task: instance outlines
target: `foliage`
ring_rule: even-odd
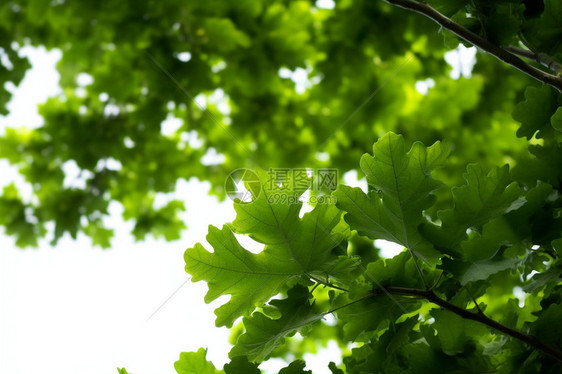
[[[25,58],[17,58],[20,47],[30,44],[62,49],[63,56],[58,65],[63,93],[40,106],[45,125],[35,129],[8,129],[0,138],[0,156],[16,166],[34,191],[31,198],[19,196],[14,200],[0,202],[1,207],[17,203],[26,214],[8,217],[1,223],[22,247],[35,245],[45,235],[53,236],[53,244],[64,235],[88,234],[96,245],[108,248],[113,232],[105,223],[111,201],[123,205],[123,217],[134,221],[133,235],[141,241],[147,234],[176,240],[184,227],[177,215],[185,208],[170,196],[179,180],[195,178],[212,182],[212,192],[224,198],[224,178],[236,168],[303,167],[336,167],[343,173],[358,168],[357,159],[383,134],[391,130],[404,135],[408,144],[417,139],[429,143],[445,138],[456,149],[455,158],[444,171],[457,182],[466,160],[481,161],[484,166],[499,166],[509,159],[526,156],[526,142],[517,139],[509,113],[530,80],[484,55],[478,57],[472,79],[451,80],[443,56],[448,50],[435,24],[428,20],[380,1],[340,1],[334,9],[322,9],[307,1],[253,0],[232,2],[167,0],[155,2],[113,1],[48,2],[33,0],[4,1],[0,6],[0,30],[8,41],[2,47],[13,67],[6,76],[0,74],[0,83],[18,83],[28,65]],[[81,185],[65,180],[63,165],[78,167]],[[425,96],[415,91],[414,82],[433,79],[436,86]],[[81,87],[76,79],[82,72],[91,75],[93,82]],[[155,197],[165,194],[170,205],[155,205]],[[176,119],[177,129],[161,125],[166,118]],[[225,159],[221,162],[209,158],[211,147]],[[295,83],[295,73],[307,76],[307,82]]]
[[[157,208],[156,195],[173,191],[178,180],[194,177],[211,181],[213,193],[224,197],[224,180],[229,171],[247,166],[257,172],[259,187],[248,185],[253,201],[235,201],[236,220],[220,228],[210,227],[207,239],[213,251],[199,243],[185,252],[186,271],[197,281],[208,282],[207,303],[227,294],[231,299],[215,310],[217,326],[235,327],[230,360],[221,371],[206,359],[206,349],[181,354],[175,365],[177,373],[260,373],[259,364],[273,357],[293,361],[279,373],[307,373],[302,354],[335,339],[343,353],[342,365],[328,364],[331,373],[458,372],[556,373],[562,371],[562,262],[561,173],[562,53],[562,8],[556,0],[452,0],[338,1],[333,9],[324,9],[309,1],[265,1],[55,2],[21,1],[0,4],[0,30],[13,42],[0,44],[12,68],[3,63],[0,80],[17,84],[27,67],[16,51],[25,44],[62,48],[64,57],[59,64],[64,95],[50,99],[40,109],[46,124],[34,130],[8,128],[0,140],[0,156],[16,166],[33,188],[33,198],[26,202],[14,185],[5,187],[0,200],[0,222],[21,247],[36,245],[52,222],[54,239],[83,232],[103,247],[110,246],[111,230],[102,223],[111,200],[123,204],[124,218],[136,220],[133,233],[138,240],[149,234],[174,240],[184,227],[177,214],[185,208],[178,200]],[[279,183],[268,183],[266,169],[275,168],[336,167],[341,175],[353,169],[366,176],[367,190],[341,183],[336,191],[304,213],[303,190],[290,173]],[[459,43],[475,44],[490,54],[479,53],[470,78],[451,79],[443,55]],[[86,176],[85,188],[65,184],[63,165],[73,161]],[[382,258],[375,241],[382,239],[401,245],[405,250],[391,258]],[[257,254],[240,245],[236,235],[246,235],[265,247]],[[181,121],[176,131],[163,131],[163,120],[174,117]],[[75,77],[86,71],[94,82],[80,88]],[[207,162],[211,148],[221,153],[223,161]],[[434,82],[425,95],[415,89],[421,82]],[[323,321],[328,314],[337,318],[334,325]],[[300,73],[309,77],[301,83],[294,77]]]
[[[444,186],[452,195],[451,207],[437,212],[438,224],[425,214],[437,202],[433,191],[442,184],[433,177],[432,169],[442,163],[448,152],[439,142],[427,148],[418,141],[406,152],[403,138],[390,132],[375,143],[373,156],[366,154],[360,160],[369,184],[368,195],[358,187],[339,186],[334,195],[344,216],[337,225],[331,218],[340,215],[314,214],[336,206],[318,204],[300,220],[287,218],[287,212],[295,208],[295,218],[302,205],[268,201],[267,175],[261,174],[263,192],[251,202],[236,202],[237,217],[231,226],[220,231],[211,226],[208,240],[215,250],[211,255],[198,245],[186,251],[186,270],[197,280],[206,280],[209,286],[206,302],[217,297],[216,288],[232,296],[230,302],[217,309],[217,325],[224,324],[223,309],[233,320],[243,315],[244,333],[239,336],[230,354],[231,358],[244,357],[258,363],[270,357],[284,357],[286,353],[274,349],[298,331],[307,339],[315,339],[314,330],[322,327],[321,317],[331,313],[337,315],[338,342],[344,351],[349,343],[363,343],[344,358],[346,372],[426,372],[440,367],[444,370],[494,371],[511,372],[522,365],[524,372],[555,372],[561,369],[560,334],[551,327],[559,325],[560,287],[559,256],[553,252],[558,241],[537,243],[532,226],[552,198],[552,187],[543,182],[531,187],[514,181],[507,166],[484,172],[478,164],[468,164],[463,186]],[[385,238],[409,249],[396,257],[346,265],[347,277],[340,276],[341,267],[322,268],[323,277],[312,275],[310,269],[323,267],[325,256],[315,255],[315,244],[293,245],[293,240],[306,238],[305,232],[322,233],[322,238],[330,238],[338,226],[343,234],[355,230],[372,239]],[[283,270],[301,265],[301,272],[289,273],[295,281],[275,284],[267,298],[279,293],[287,297],[270,301],[269,305],[256,297],[269,287],[268,279],[289,276]],[[239,245],[231,230],[249,235],[267,245],[261,253],[253,254]],[[235,315],[229,312],[238,305],[239,289],[246,289],[245,300],[250,307]],[[273,269],[262,273],[262,285],[254,280],[256,258],[266,262],[259,269]],[[528,291],[522,304],[514,297],[514,286]],[[274,187],[292,194],[289,176],[286,184]],[[562,226],[554,223],[552,237],[560,238]],[[240,221],[253,229],[239,231]],[[225,250],[231,258],[218,261]],[[306,252],[313,261],[303,262],[302,257]],[[335,239],[328,248],[339,248]],[[286,253],[277,255],[280,245]],[[321,287],[332,289],[327,294]],[[218,232],[228,237],[216,237]],[[312,226],[308,217],[314,217]]]

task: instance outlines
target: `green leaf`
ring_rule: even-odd
[[[265,303],[269,298],[278,293],[283,285],[289,280],[300,273],[288,268],[276,268],[270,264],[267,257],[260,255],[255,255],[243,248],[236,239],[230,228],[225,226],[220,230],[210,225],[207,240],[214,249],[213,253],[208,252],[201,244],[197,243],[194,248],[188,249],[185,253],[186,271],[191,274],[193,283],[204,279],[207,283],[209,290],[205,296],[205,302],[209,303],[224,294],[232,295],[229,302],[214,311],[217,316],[216,325],[220,326],[224,325],[231,327],[234,321],[240,316],[249,314],[257,305]]]
[[[548,183],[554,187],[560,186],[562,171],[562,148],[559,143],[551,143],[545,146],[535,144],[528,146],[529,154],[518,161],[514,169],[513,173],[516,180],[523,182],[529,187],[534,187],[540,180]]]
[[[133,373],[128,373],[126,369],[124,368],[117,368],[118,372],[118,374],[131,374]]]
[[[443,221],[444,228],[455,227],[459,227],[463,230],[466,228],[479,228],[491,219],[505,212],[519,208],[525,201],[525,199],[519,199],[521,191],[516,182],[511,182],[509,172],[509,166],[505,164],[502,168],[495,167],[486,175],[481,166],[476,164],[471,164],[467,166],[467,172],[464,177],[467,183],[466,186],[454,188],[452,190],[455,205],[453,209],[441,212],[440,217]]]
[[[312,374],[312,371],[309,370],[305,371],[304,369],[306,365],[305,361],[299,360],[295,360],[297,361],[292,362],[288,367],[284,368],[279,371],[279,374]]]
[[[517,131],[517,136],[529,139],[538,131],[537,138],[541,138],[545,136],[551,127],[551,117],[557,110],[558,106],[557,101],[557,95],[554,89],[547,85],[543,85],[539,88],[533,87],[528,87],[525,91],[525,101],[518,104],[513,112],[513,118],[521,123],[521,127]]]
[[[251,43],[251,42],[247,35],[238,29],[234,23],[229,18],[206,18],[204,24],[205,30],[208,38],[208,42],[217,49],[224,52],[229,51],[238,47],[248,47]]]
[[[427,2],[435,9],[448,17],[450,17],[459,11],[466,4],[466,0],[431,0]]]
[[[525,33],[524,35],[526,42],[533,46],[538,51],[550,55],[559,61],[559,57],[562,51],[560,40],[562,36],[562,6],[558,0],[544,0],[544,10],[539,19],[529,25],[531,26],[524,29]]]
[[[281,318],[273,319],[268,317],[262,313],[258,312],[253,313],[251,317],[245,317],[243,321],[246,332],[240,337],[228,355],[232,358],[238,356],[247,356],[250,361],[260,362],[267,358],[272,351],[278,346],[284,343],[285,337],[294,335],[300,328],[313,323],[321,319],[322,315],[314,313],[312,304],[308,301],[309,297],[308,287],[297,285],[288,291],[288,298],[280,300],[272,300],[269,304],[277,308],[281,314]]]
[[[332,374],[345,374],[343,370],[339,369],[334,362],[330,362],[328,366]]]
[[[356,348],[352,350],[353,355],[345,360],[346,368],[350,373],[377,373],[386,372],[392,368],[399,368],[403,369],[404,362],[403,361],[402,351],[404,347],[411,343],[410,338],[413,333],[414,327],[419,321],[416,315],[403,321],[405,322],[391,324],[385,332],[379,337],[373,339],[358,349]]]
[[[525,199],[520,197],[522,193],[516,182],[511,182],[508,166],[493,169],[486,175],[481,166],[476,164],[469,164],[465,175],[466,185],[461,187],[456,187],[452,189],[454,204],[452,209],[440,211],[438,215],[442,222],[441,228],[425,226],[424,234],[441,247],[455,249],[466,236],[466,230],[470,228],[480,230],[485,223],[502,214],[518,208],[524,204]]]
[[[389,285],[403,287],[415,287],[419,285],[419,274],[418,274],[413,260],[407,252],[402,252],[397,255],[389,259],[380,259],[367,265],[365,278],[373,282],[374,287],[386,286]]]
[[[473,347],[476,343],[479,336],[490,333],[487,327],[475,321],[467,320],[447,310],[438,310],[434,309],[430,313],[435,319],[433,326],[437,331],[437,337],[440,341],[443,352],[452,355],[468,351],[472,351]]]
[[[492,220],[484,225],[480,233],[476,232],[471,233],[468,240],[462,242],[461,246],[463,250],[463,259],[469,262],[474,262],[491,258],[497,252],[501,246],[509,246],[514,245],[523,240],[529,240],[531,236],[536,214],[543,206],[547,197],[552,193],[552,187],[548,184],[540,182],[537,186],[527,191],[524,204],[520,207]]]
[[[178,374],[217,374],[223,372],[216,369],[214,365],[210,362],[206,360],[206,356],[207,350],[203,348],[199,348],[198,352],[184,352],[180,353],[180,359],[174,363],[174,368]]]
[[[499,256],[496,258],[470,263],[457,260],[451,260],[445,257],[443,260],[442,268],[452,274],[460,281],[461,285],[465,285],[468,283],[486,279],[490,276],[504,270],[512,268],[520,261],[518,258],[504,258]]]
[[[559,258],[562,257],[562,238],[558,238],[560,239],[553,240],[551,244],[552,244],[553,249],[555,250]]]
[[[258,368],[258,364],[253,363],[249,362],[247,357],[243,356],[239,356],[233,358],[230,363],[225,364],[223,369],[225,374],[261,374],[261,372]]]
[[[406,151],[403,137],[389,132],[374,144],[374,156],[364,155],[361,159],[361,167],[367,176],[370,191],[367,195],[361,189],[341,186],[334,193],[337,199],[337,206],[346,212],[345,219],[352,229],[373,239],[385,239],[404,246],[429,263],[435,263],[440,254],[419,234],[418,227],[423,220],[422,211],[433,204],[435,198],[431,193],[441,184],[430,177],[431,171],[442,164],[449,152],[438,142],[427,148],[420,142],[415,143],[408,153]]]
[[[271,183],[270,178],[265,172],[258,172],[262,186],[260,194],[254,201],[247,203],[239,202],[234,205],[237,215],[232,226],[236,233],[247,234],[255,240],[267,246],[264,252],[272,259],[278,261],[275,265],[281,268],[288,267],[294,269],[298,268],[303,272],[308,272],[320,269],[318,265],[334,259],[334,255],[331,251],[338,246],[344,238],[344,234],[347,230],[346,225],[340,225],[341,211],[331,204],[317,204],[313,211],[304,215],[300,220],[299,213],[303,203],[297,200],[311,182],[304,186],[295,183],[293,174],[289,174],[281,186]],[[339,255],[345,255],[345,251],[340,248]]]
[[[215,251],[211,254],[199,243],[185,252],[186,270],[191,275],[194,282],[205,280],[210,288],[204,299],[208,303],[223,295],[231,295],[230,301],[216,310],[217,326],[227,325],[229,328],[238,317],[250,314],[256,306],[261,305],[278,293],[288,281],[301,277],[307,279],[311,276],[342,278],[349,275],[350,267],[354,267],[355,261],[347,258],[344,249],[339,247],[346,227],[340,224],[342,214],[335,206],[327,204],[319,204],[310,212],[299,219],[300,201],[288,203],[291,199],[299,196],[303,191],[298,191],[288,182],[281,186],[267,182],[265,173],[260,173],[262,189],[259,195],[254,201],[247,203],[236,202],[237,216],[231,227],[238,233],[247,233],[255,240],[267,245],[261,253],[254,254],[246,250],[239,244],[230,228],[225,226],[220,230],[210,225],[207,239]],[[271,196],[278,196],[279,199],[272,200]]]
[[[531,334],[540,339],[543,343],[551,345],[554,347],[562,347],[562,304],[551,304],[548,308],[541,313],[538,319],[531,324],[530,328],[531,330]]]
[[[337,311],[337,315],[344,325],[344,337],[351,341],[357,340],[361,335],[373,331],[389,322],[393,322],[403,314],[419,308],[420,300],[404,298],[394,295],[388,295],[383,292],[379,297],[369,297],[374,290],[384,290],[384,287],[389,285],[403,287],[415,287],[419,285],[419,276],[412,258],[407,252],[403,252],[393,258],[385,260],[381,259],[369,264],[364,275],[366,282],[358,282],[352,285],[349,294],[343,294],[336,300],[335,307],[341,307],[347,304],[351,304]]]
[[[87,226],[83,228],[85,234],[91,237],[94,245],[98,245],[103,248],[109,248],[111,245],[110,240],[113,236],[115,232],[111,229],[108,229],[103,226],[103,222],[100,220],[91,220]]]
[[[534,293],[540,290],[546,285],[553,285],[558,283],[562,278],[562,263],[560,263],[555,266],[540,273],[534,275],[529,283],[522,288],[526,292],[532,292]]]
[[[562,132],[562,106],[560,107],[559,107],[551,118],[551,124],[554,129],[560,132]]]

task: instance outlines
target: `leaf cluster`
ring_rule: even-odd
[[[289,357],[284,347],[297,332],[305,340],[318,345],[335,336],[344,353],[345,373],[406,372],[421,373],[433,370],[483,372],[555,372],[561,369],[561,343],[556,326],[560,326],[560,245],[562,230],[555,212],[559,197],[553,186],[544,181],[529,185],[514,179],[507,166],[485,170],[479,164],[469,164],[464,175],[465,184],[451,187],[435,179],[433,171],[447,162],[448,147],[438,142],[428,147],[417,141],[408,151],[403,136],[388,133],[375,143],[372,154],[361,157],[361,167],[367,177],[368,191],[341,184],[333,194],[336,204],[316,205],[312,211],[299,218],[301,203],[291,204],[270,201],[265,197],[274,192],[294,193],[289,177],[284,184],[269,188],[262,178],[262,192],[252,201],[234,203],[238,216],[230,227],[210,228],[208,240],[215,251],[209,252],[199,245],[185,251],[186,269],[196,281],[205,280],[209,286],[206,302],[222,295],[231,295],[230,300],[216,310],[218,325],[229,325],[242,316],[243,332],[237,335],[230,356],[233,362],[244,359],[257,364],[271,357]],[[391,258],[376,258],[366,255],[352,255],[352,232],[371,240],[383,239],[404,246],[404,251]],[[266,246],[262,252],[255,255],[239,245],[233,233],[249,235]],[[429,215],[437,200],[436,189],[447,189],[453,198],[450,207]],[[327,326],[322,319],[329,313],[336,318],[336,326]],[[320,332],[327,327],[334,329],[328,338]],[[349,351],[347,347],[351,342],[357,346]],[[373,243],[369,251],[377,251]]]

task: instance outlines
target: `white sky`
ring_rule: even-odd
[[[207,357],[220,369],[227,361],[229,330],[215,327],[213,310],[228,298],[222,298],[209,305],[203,303],[206,284],[188,282],[148,321],[149,316],[189,277],[184,270],[183,254],[185,249],[204,239],[209,224],[219,226],[234,219],[234,211],[230,202],[220,204],[207,194],[209,183],[178,181],[176,196],[186,202],[187,212],[184,216],[188,229],[181,240],[169,243],[162,240],[134,243],[130,234],[131,224],[120,221],[120,204],[112,202],[110,223],[117,231],[110,250],[92,248],[90,240],[81,234],[76,242],[67,236],[53,249],[45,239],[38,249],[21,250],[15,247],[13,238],[0,234],[0,373],[25,374],[117,373],[116,367],[124,367],[133,374],[174,373],[173,365],[182,351],[195,351],[200,347],[209,347]],[[37,113],[36,106],[52,95],[60,94],[55,66],[61,52],[24,48],[22,52],[30,57],[33,67],[18,88],[9,105],[10,116],[0,118],[0,135],[6,127],[36,127],[42,125],[42,119]],[[328,373],[327,365],[329,361],[341,362],[340,354],[334,343],[317,355],[314,362],[309,361],[307,368],[316,373]],[[5,160],[0,160],[0,187],[15,181],[28,199],[32,190]],[[275,372],[285,364],[275,361],[259,366],[266,372]]]
[[[21,374],[41,373],[46,374],[84,374],[117,373],[116,367],[124,367],[133,374],[174,373],[173,365],[182,351],[195,351],[200,347],[209,347],[207,357],[220,369],[227,360],[229,330],[214,327],[214,308],[224,302],[225,297],[209,305],[203,303],[206,284],[188,282],[147,322],[148,317],[189,277],[184,270],[183,254],[185,249],[204,239],[209,223],[219,227],[235,218],[231,202],[220,204],[207,194],[208,183],[178,181],[176,196],[186,202],[187,212],[184,216],[188,229],[180,241],[171,242],[148,240],[142,243],[133,243],[130,233],[131,224],[120,221],[120,205],[112,202],[110,223],[117,231],[110,250],[93,248],[88,238],[80,236],[76,242],[66,236],[54,249],[44,239],[38,250],[15,248],[13,239],[0,233],[0,373]],[[37,113],[37,104],[60,92],[55,65],[61,52],[24,48],[22,52],[30,57],[33,66],[9,103],[10,116],[0,118],[0,135],[6,127],[36,127],[42,125],[42,119]],[[474,49],[461,48],[449,53],[445,59],[454,67],[451,77],[469,76],[474,60]],[[330,373],[326,366],[329,361],[341,362],[341,355],[334,343],[314,356],[307,356],[307,368],[315,373]],[[15,181],[28,199],[32,190],[5,160],[0,160],[0,187]],[[379,240],[377,245],[383,245],[382,256],[391,257],[402,249]],[[276,373],[283,363],[273,361],[259,366],[265,372]],[[350,172],[343,177],[348,185],[359,185],[356,172]],[[419,81],[416,88],[425,94],[434,83],[430,81]],[[171,122],[165,128],[177,125]]]

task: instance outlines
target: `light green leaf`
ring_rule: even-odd
[[[229,18],[207,18],[204,23],[206,35],[210,44],[219,50],[224,52],[232,50],[238,47],[248,47],[251,43],[251,41],[247,35],[238,29],[234,23]]]
[[[208,252],[201,244],[197,243],[194,248],[188,249],[185,253],[186,271],[191,274],[193,283],[204,279],[207,283],[209,290],[205,296],[205,302],[209,303],[224,294],[232,295],[229,302],[214,311],[217,316],[216,325],[220,326],[224,325],[231,327],[235,319],[252,311],[256,305],[265,303],[269,298],[279,292],[281,286],[294,276],[300,273],[297,269],[277,268],[271,265],[263,254],[255,255],[245,249],[239,244],[231,230],[225,225],[221,230],[210,225],[207,240],[214,249],[213,253]]]
[[[340,224],[342,214],[335,206],[327,204],[319,204],[310,212],[299,218],[300,202],[288,203],[289,199],[297,197],[302,191],[298,192],[289,182],[281,186],[267,183],[265,173],[260,173],[262,189],[258,197],[250,203],[236,203],[235,208],[238,214],[231,227],[238,233],[247,233],[256,240],[266,245],[262,253],[254,254],[241,247],[233,233],[226,225],[220,230],[211,226],[207,239],[215,251],[211,254],[199,243],[185,252],[186,271],[191,274],[193,282],[205,280],[209,286],[209,290],[205,297],[205,302],[210,302],[223,295],[231,295],[230,301],[216,310],[217,326],[227,325],[229,328],[238,317],[248,315],[254,310],[255,306],[264,304],[281,290],[284,285],[292,279],[304,276],[308,279],[311,275],[341,279],[345,273],[349,273],[356,262],[345,256],[345,250],[339,247],[345,227]],[[282,198],[271,200],[275,193]],[[349,266],[339,266],[343,263]]]
[[[303,203],[298,199],[306,188],[295,184],[293,174],[289,174],[283,184],[279,186],[268,180],[269,176],[264,172],[258,172],[262,186],[260,194],[254,201],[247,203],[239,202],[234,205],[237,215],[232,226],[236,233],[247,234],[255,240],[267,246],[266,251],[269,257],[277,261],[276,267],[282,267],[298,268],[305,272],[317,269],[317,264],[326,262],[332,256],[331,252],[343,239],[348,227],[340,224],[341,218],[341,212],[335,206],[328,204],[318,204],[312,212],[306,214],[299,220],[299,213]],[[341,249],[339,255],[346,254]]]
[[[233,347],[229,354],[231,358],[238,356],[247,356],[250,361],[260,362],[267,358],[272,351],[278,346],[282,344],[287,336],[291,336],[302,327],[315,322],[321,319],[322,315],[314,313],[313,306],[309,301],[309,293],[307,287],[297,285],[288,292],[288,298],[281,300],[272,300],[269,304],[277,308],[281,314],[281,318],[273,319],[259,312],[255,312],[251,317],[244,317],[243,322],[246,332],[238,338],[237,344]]]
[[[178,374],[217,374],[223,372],[216,369],[214,365],[210,362],[206,360],[206,356],[207,350],[203,348],[199,348],[198,352],[184,352],[180,353],[180,359],[174,363],[174,368]]]
[[[562,132],[562,106],[560,107],[559,107],[551,118],[551,124],[554,129],[558,131]]]
[[[415,143],[407,154],[403,137],[389,132],[374,145],[374,156],[364,155],[361,159],[361,167],[366,174],[370,189],[368,195],[358,188],[341,186],[334,193],[337,199],[337,206],[346,212],[345,219],[352,229],[373,239],[385,239],[404,246],[429,263],[434,263],[440,254],[419,234],[418,227],[423,220],[422,212],[434,203],[433,191],[440,186],[440,182],[432,179],[430,175],[431,171],[442,164],[449,152],[438,142],[427,148],[420,142]]]

